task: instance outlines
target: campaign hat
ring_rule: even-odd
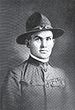
[[[25,44],[25,43],[26,38],[28,41],[31,37],[31,35],[37,32],[50,30],[51,32],[52,30],[53,35],[53,39],[55,39],[63,35],[64,32],[65,31],[59,28],[54,28],[51,26],[51,22],[50,21],[47,17],[42,14],[38,12],[34,12],[31,16],[30,15],[26,22],[26,32],[22,34],[17,37],[16,42],[19,44]]]

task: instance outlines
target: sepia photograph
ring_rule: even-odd
[[[0,0],[0,110],[75,110],[75,29],[75,0]]]

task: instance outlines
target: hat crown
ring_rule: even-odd
[[[28,19],[26,23],[26,31],[30,31],[34,30],[38,28],[40,29],[47,28],[45,29],[52,28],[51,24],[47,17],[42,14],[38,13],[40,12],[36,12],[32,14]]]

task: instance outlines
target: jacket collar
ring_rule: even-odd
[[[30,56],[35,59],[43,63],[45,63],[49,61],[49,58],[43,59],[37,57],[30,53]]]
[[[33,58],[34,57],[29,56],[28,63],[29,63],[36,66],[44,65],[48,65],[49,61],[48,62],[44,62],[44,63],[38,60]]]

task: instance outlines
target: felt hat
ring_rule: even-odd
[[[16,42],[19,44],[25,44],[25,40],[28,39],[29,40],[32,34],[34,34],[36,32],[45,31],[49,30],[52,31],[53,35],[53,37],[54,39],[59,37],[63,35],[64,31],[61,29],[57,29],[52,27],[51,24],[51,23],[47,17],[42,14],[38,12],[34,12],[28,19],[26,23],[26,32],[23,34],[17,37]]]

